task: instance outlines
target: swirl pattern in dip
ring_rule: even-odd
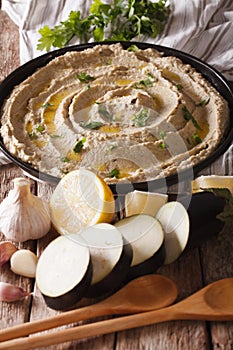
[[[229,115],[228,104],[212,85],[203,78],[195,69],[172,56],[166,57],[157,51],[150,48],[145,50],[124,50],[120,44],[98,45],[83,51],[72,51],[54,59],[17,86],[5,103],[3,111],[1,133],[5,145],[11,153],[43,172],[59,177],[72,170],[82,167],[90,169],[100,175],[108,184],[128,181],[137,182],[165,177],[194,165],[206,158],[216,149],[229,125]]]

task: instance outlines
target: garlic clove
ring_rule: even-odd
[[[15,178],[13,181],[14,187],[0,205],[0,231],[10,240],[18,242],[24,242],[31,239],[39,239],[49,232],[51,225],[49,210],[49,204],[41,198],[32,194],[30,190],[30,182],[25,178]]]
[[[22,288],[9,283],[1,282],[0,283],[0,301],[11,302],[17,301],[22,299],[31,294],[31,293],[24,291]]]
[[[8,261],[9,261],[11,257],[17,250],[17,248],[12,242],[8,241],[2,241],[4,242],[0,242],[0,267]]]
[[[36,273],[36,269],[38,260],[37,256],[31,251],[26,249],[21,249],[17,251],[11,256],[10,263],[12,272],[25,277],[34,278]]]

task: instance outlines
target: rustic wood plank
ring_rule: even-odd
[[[1,56],[0,63],[1,61],[0,68],[0,82],[9,74],[20,65],[19,52],[19,35],[17,26],[12,22],[8,16],[4,11],[0,10],[0,52]]]
[[[195,344],[195,348],[205,350],[209,349],[207,329],[205,322],[179,321],[174,322],[167,322],[163,324],[153,325],[136,329],[137,330],[128,330],[123,332],[119,332],[117,336],[117,343],[116,350],[124,350],[127,343],[127,350],[135,349],[140,350],[147,349],[166,350],[171,349],[175,350],[188,349],[193,349],[193,344]],[[157,272],[167,276],[173,280],[177,285],[179,291],[178,300],[180,300],[188,296],[202,287],[202,279],[198,249],[193,249],[186,252],[175,262],[169,265],[159,268]]]
[[[233,233],[233,227],[226,229],[218,236],[220,237],[215,237],[207,242],[203,243],[201,250],[203,274],[206,285],[207,284],[222,278],[233,277],[233,266],[232,262],[233,242],[232,231]],[[213,345],[213,349],[220,349],[229,350],[233,349],[233,322],[210,322],[210,329],[212,340]]]
[[[4,11],[0,10],[0,51],[1,55],[0,74],[0,82],[11,72],[19,66],[19,46],[18,41],[19,35],[17,26],[12,22]],[[4,328],[16,324],[22,323],[28,320],[29,316],[31,298],[27,298],[22,301],[11,303],[0,303],[0,328]],[[7,195],[12,186],[11,180],[18,176],[24,175],[20,169],[11,164],[12,165],[1,166],[0,177],[0,201],[2,201]],[[31,292],[33,287],[34,281],[31,279],[18,276],[11,272],[9,262],[0,269],[0,280],[3,281],[21,286],[24,289]],[[35,245],[31,242],[21,244],[15,244],[19,247],[33,249]],[[0,233],[0,241],[7,239]]]

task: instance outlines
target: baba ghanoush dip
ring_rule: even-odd
[[[126,50],[119,43],[108,45],[99,45],[80,51],[71,51],[53,59],[45,66],[39,69],[16,87],[3,105],[1,135],[6,148],[14,155],[37,169],[53,176],[60,177],[73,170],[82,167],[88,168],[104,178],[108,184],[127,181],[138,182],[157,179],[168,176],[194,165],[205,159],[217,148],[229,125],[229,112],[227,102],[205,78],[191,66],[172,56],[166,56],[151,48],[141,50],[134,46]]]

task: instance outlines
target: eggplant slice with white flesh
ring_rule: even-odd
[[[92,274],[92,267],[89,249],[87,244],[80,235],[76,234],[67,235],[61,236],[52,241],[44,250],[39,259],[36,272],[36,282],[39,289],[43,296],[46,303],[50,308],[58,310],[64,310],[73,307],[85,294],[91,282]]]
[[[131,245],[133,250],[133,258],[130,270],[128,274],[127,281],[142,275],[153,273],[164,263],[165,256],[164,239],[164,233],[161,225],[158,220],[153,217],[149,215],[143,214],[138,214],[123,219],[116,223],[115,225],[119,230],[125,238]]]
[[[122,287],[125,282],[131,263],[133,255],[131,246],[126,241],[116,227],[110,224],[104,223],[99,223],[85,229],[80,233],[88,244],[90,252],[93,269],[93,274],[90,288],[88,290],[86,296],[89,297],[97,297],[112,293]]]
[[[190,222],[188,213],[185,207],[180,203],[176,201],[172,201],[165,204],[161,207],[156,216],[163,228],[165,235],[165,259],[164,264],[169,264],[173,262],[181,255],[185,248],[187,244],[189,236],[190,226]]]

